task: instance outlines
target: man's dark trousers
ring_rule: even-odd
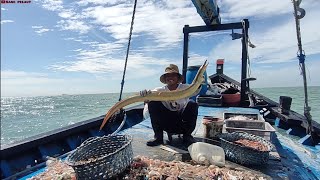
[[[194,130],[196,126],[196,122],[198,113],[198,104],[192,101],[189,101],[183,112],[171,111],[164,106],[161,101],[151,101],[148,103],[148,107],[150,115],[152,126],[155,134],[155,138],[161,140],[163,140],[163,131],[166,131],[167,133],[178,134],[182,134],[185,136],[189,136]]]

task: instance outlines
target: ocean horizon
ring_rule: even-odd
[[[46,132],[69,125],[103,115],[119,100],[119,93],[105,93],[103,94],[66,94],[51,96],[38,96],[16,97],[1,97],[1,145],[12,143],[32,136]],[[292,110],[303,115],[304,95],[303,87],[274,87],[272,88],[251,88],[255,91],[276,102],[279,102],[279,96],[288,96],[292,97],[291,111]],[[312,119],[320,123],[320,99],[319,94],[320,90],[320,86],[308,86],[309,104],[311,111]],[[135,94],[137,93],[123,93],[123,99]]]
[[[90,95],[107,94],[118,94],[119,97],[119,92],[108,92],[104,93],[102,92],[98,92],[96,93],[77,93],[73,94],[71,93],[63,94],[65,93],[60,94],[56,94],[40,95],[31,95],[13,96],[1,96],[1,98],[8,98],[25,97],[35,97],[52,96],[57,96],[74,95]],[[254,90],[261,89],[280,88],[302,88],[303,91],[303,86],[286,86],[284,87],[252,87],[250,88]],[[123,94],[136,94],[140,92],[138,92],[123,92]],[[320,86],[308,86],[308,90],[309,92],[309,88],[316,88],[316,87],[320,88]]]

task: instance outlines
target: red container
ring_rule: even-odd
[[[224,105],[229,106],[239,106],[241,97],[240,93],[235,93],[237,94],[222,94],[223,101]]]

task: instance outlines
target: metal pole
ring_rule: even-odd
[[[298,56],[303,78],[304,86],[304,96],[305,100],[304,109],[304,114],[307,120],[308,124],[307,133],[312,135],[312,118],[310,113],[311,109],[308,104],[308,100],[307,81],[306,76],[305,65],[304,60],[305,62],[305,57],[304,52],[302,48],[301,38],[300,27],[300,19],[303,18],[305,11],[301,8],[299,6],[301,2],[301,0],[293,0],[294,12],[296,27],[297,38],[299,51],[297,56]],[[298,11],[303,14],[298,15]]]
[[[242,36],[242,58],[241,83],[241,104],[243,105],[245,104],[247,88],[247,81],[242,81],[247,78],[247,73],[248,55],[247,51],[248,51],[247,47],[248,39],[247,41],[248,35],[249,22],[248,19],[244,19],[243,21]]]
[[[242,29],[243,29],[243,23],[239,22],[237,23],[219,24],[207,26],[198,26],[190,27],[189,25],[185,25],[183,29],[184,36],[183,53],[183,67],[182,72],[184,79],[183,83],[187,82],[186,81],[186,75],[188,64],[188,49],[189,35],[190,33],[203,32],[219,31],[223,30]],[[249,23],[247,19],[246,22],[246,27],[249,27]]]
[[[184,29],[183,27],[184,38],[183,55],[183,66],[182,73],[184,74],[182,74],[184,78],[183,83],[187,82],[186,81],[186,75],[188,63],[188,49],[189,37],[189,33],[188,28],[189,30],[189,25],[185,25]]]

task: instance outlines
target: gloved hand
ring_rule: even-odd
[[[151,93],[151,90],[145,90],[147,89],[140,91],[140,96],[144,97],[145,96]]]

